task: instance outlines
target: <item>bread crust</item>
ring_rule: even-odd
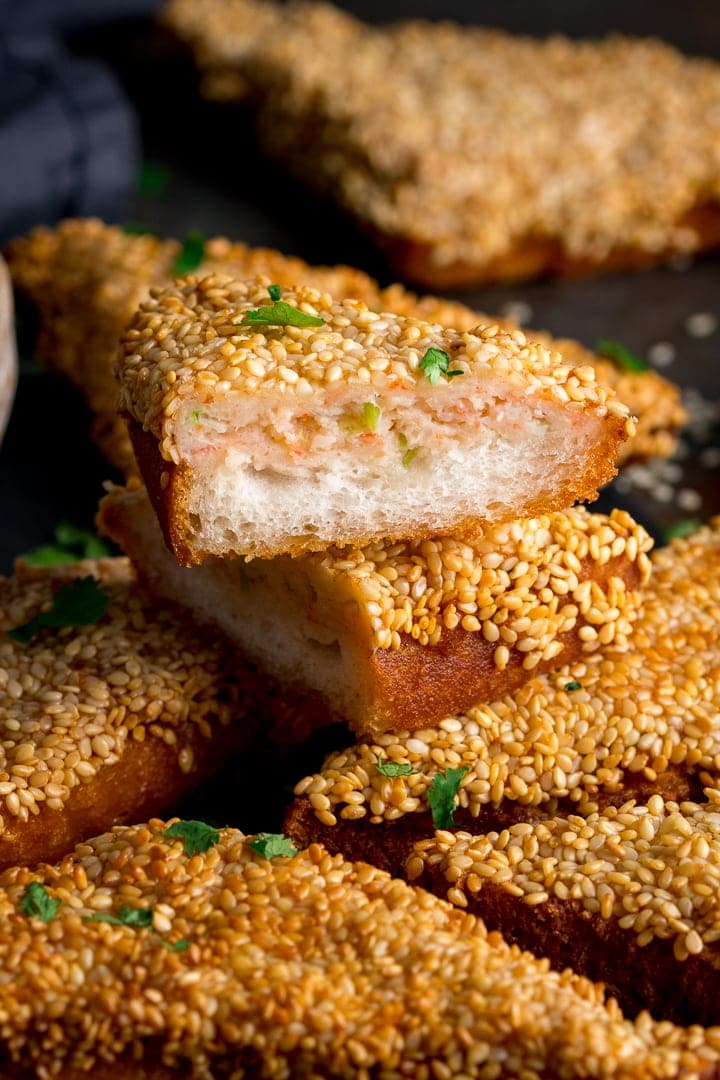
[[[458,261],[440,263],[434,258],[434,246],[374,229],[371,236],[382,249],[390,267],[400,278],[420,287],[440,291],[469,288],[481,285],[511,283],[543,276],[564,277],[580,277],[609,272],[647,269],[677,254],[676,249],[668,248],[655,252],[627,246],[616,247],[601,259],[581,258],[569,255],[559,239],[536,236],[519,237],[509,250],[482,263]],[[681,218],[675,227],[692,231],[696,237],[696,251],[710,252],[720,247],[720,203],[714,201],[699,204]]]
[[[581,657],[583,644],[579,632],[588,622],[579,614],[574,630],[558,635],[557,640],[563,643],[563,651],[550,659],[542,661],[530,672],[523,668],[524,653],[511,647],[507,666],[501,671],[494,663],[495,644],[487,641],[481,633],[465,631],[461,625],[452,630],[444,627],[438,644],[434,646],[422,645],[405,634],[399,649],[375,649],[369,660],[368,678],[372,683],[375,703],[374,729],[403,731],[420,729],[455,713],[460,713],[481,702],[490,702],[512,692],[532,677],[556,669]],[[620,556],[599,567],[589,559],[582,560],[582,577],[603,587],[614,577],[622,579],[629,591],[640,588],[642,575],[638,564]]]
[[[45,808],[24,822],[6,815],[6,829],[0,837],[0,870],[15,865],[30,865],[58,860],[83,840],[110,830],[113,826],[148,819],[175,805],[179,799],[218,771],[230,756],[247,748],[252,736],[252,727],[239,719],[233,723],[215,728],[209,738],[199,733],[192,723],[185,724],[176,733],[177,744],[169,746],[160,738],[149,736],[141,742],[129,741],[118,762],[97,770],[95,776],[74,788],[61,811]],[[182,748],[192,754],[193,767],[185,773],[179,766],[178,755]]]
[[[355,820],[339,817],[337,823],[331,826],[320,823],[308,797],[303,796],[295,799],[288,808],[284,821],[284,831],[300,847],[319,842],[333,853],[338,853],[347,858],[368,862],[396,876],[404,876],[406,861],[416,843],[433,835],[435,829],[429,811],[407,813],[398,819],[375,824],[364,818]],[[593,799],[598,807],[620,806],[632,798],[644,803],[654,794],[661,794],[665,799],[678,802],[690,800],[702,801],[702,781],[696,776],[682,769],[670,769],[652,782],[639,774],[627,773],[621,787],[601,789]],[[458,806],[454,812],[455,830],[476,834],[501,830],[521,822],[544,820],[561,813],[578,813],[578,803],[568,798],[561,800],[552,800],[539,806],[531,806],[506,799],[498,805],[486,804],[478,816],[473,816],[466,807]]]

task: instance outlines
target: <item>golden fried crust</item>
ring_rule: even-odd
[[[0,870],[15,865],[32,865],[59,859],[88,837],[107,831],[115,825],[125,824],[151,817],[177,803],[181,797],[220,770],[230,756],[246,748],[254,733],[248,718],[237,718],[236,722],[215,728],[211,738],[202,735],[188,723],[176,732],[177,743],[170,747],[159,738],[148,737],[142,742],[129,742],[117,764],[101,767],[93,778],[75,788],[61,810],[46,809],[23,822],[8,816],[6,829],[0,838]],[[178,759],[179,747],[194,755],[191,772],[181,770]]]
[[[524,684],[530,676],[553,670],[580,657],[583,643],[578,633],[587,623],[582,614],[571,632],[558,634],[557,640],[563,644],[562,654],[540,662],[531,673],[523,668],[524,654],[512,648],[506,668],[499,670],[494,661],[496,646],[479,633],[467,632],[459,626],[453,630],[443,628],[439,644],[429,647],[404,634],[399,650],[374,649],[370,662],[378,706],[376,725],[379,729],[404,731],[420,729],[483,701],[492,701]],[[592,580],[602,588],[614,577],[621,578],[629,591],[641,586],[642,571],[638,564],[617,556],[600,567],[590,559],[582,559],[582,580]]]
[[[507,252],[481,263],[460,261],[438,263],[431,245],[374,230],[372,235],[384,252],[391,268],[400,278],[423,288],[441,291],[459,289],[488,284],[510,283],[542,276],[581,277],[603,272],[648,269],[674,254],[672,247],[652,252],[636,248],[619,246],[600,259],[572,257],[559,240],[543,237],[517,238]],[[700,204],[684,215],[676,224],[676,228],[690,230],[695,236],[694,249],[709,252],[720,247],[720,203],[714,201]]]
[[[319,842],[330,851],[355,860],[362,860],[398,876],[404,876],[406,862],[415,844],[434,834],[432,815],[427,811],[405,814],[401,818],[376,824],[365,818],[358,820],[340,817],[334,826],[323,825],[318,819],[308,797],[297,797],[290,805],[284,819],[284,831],[299,847]],[[702,799],[702,784],[697,777],[682,769],[670,769],[651,782],[639,774],[627,773],[622,786],[600,790],[595,799],[596,807],[619,806],[633,798],[642,803],[655,794],[676,802]],[[506,799],[498,805],[488,804],[475,816],[466,807],[458,806],[454,812],[455,828],[476,834],[502,830],[520,822],[544,820],[558,813],[579,813],[578,804],[569,799],[553,800],[539,806],[529,806]]]

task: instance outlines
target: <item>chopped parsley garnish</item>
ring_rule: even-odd
[[[220,836],[220,831],[216,828],[203,822],[195,820],[180,820],[169,826],[163,833],[167,837],[184,839],[184,854],[191,856],[205,852],[218,843]]]
[[[62,585],[54,595],[53,605],[49,611],[42,612],[35,616],[24,625],[8,631],[8,635],[14,640],[24,644],[28,644],[40,629],[46,627],[56,628],[85,626],[94,622],[105,614],[109,603],[109,596],[95,578],[87,576]]]
[[[164,940],[160,940],[159,943],[161,947],[170,952],[179,952],[187,950],[190,945],[190,941],[186,939],[180,939],[172,944]]]
[[[409,448],[407,437],[403,434],[399,434],[398,439],[401,455],[401,462],[403,467],[407,468],[412,462],[419,451],[419,448]]]
[[[22,913],[29,917],[39,918],[44,922],[49,922],[54,919],[61,905],[61,901],[50,897],[44,885],[35,881],[28,885],[20,901],[19,906]]]
[[[379,419],[381,415],[381,409],[375,404],[371,402],[366,402],[362,408],[362,417],[364,426],[370,433],[376,433]]]
[[[147,928],[152,926],[154,914],[153,908],[133,908],[127,905],[122,905],[119,910],[117,915],[103,912],[96,912],[83,919],[88,922],[105,922],[112,925],[139,928]]]
[[[573,692],[578,690],[582,688],[582,684],[576,680],[572,680],[565,684],[564,689],[567,692]]]
[[[279,285],[275,284],[271,284],[268,288],[268,292],[270,297],[273,301],[279,301],[282,296],[282,289]]]
[[[321,317],[308,314],[282,300],[277,300],[272,304],[248,311],[240,324],[242,326],[283,326],[306,327],[323,325],[326,321]]]
[[[276,857],[283,856],[291,857],[298,853],[290,840],[282,834],[258,833],[254,840],[250,841],[249,845],[251,849],[262,857],[269,860]]]
[[[436,385],[439,381],[441,374],[449,378],[465,374],[462,370],[458,369],[449,370],[450,358],[446,352],[434,347],[430,347],[426,352],[420,362],[419,367],[427,378],[431,385]]]
[[[195,426],[200,426],[201,422],[201,413],[199,409],[192,410],[190,415],[192,421]]]
[[[158,195],[165,191],[168,185],[169,177],[168,171],[162,164],[150,161],[142,162],[138,176],[138,189],[141,194],[146,195]]]
[[[342,415],[339,421],[339,427],[348,434],[353,435],[365,432],[376,433],[381,411],[380,407],[371,402],[366,402],[362,407],[359,413]]]
[[[171,272],[174,277],[179,277],[191,272],[199,267],[205,256],[205,238],[199,231],[191,231],[186,237],[180,250],[173,264]]]
[[[55,543],[39,546],[26,553],[22,558],[30,566],[53,566],[71,563],[83,559],[96,559],[109,556],[111,551],[107,543],[91,531],[76,526],[67,522],[62,522],[54,530]]]
[[[434,826],[438,829],[448,829],[454,826],[454,812],[457,796],[462,779],[468,771],[468,766],[457,768],[450,768],[444,773],[436,774],[428,790],[428,800],[430,807]]]
[[[666,529],[664,535],[665,541],[669,542],[674,539],[683,538],[690,536],[699,530],[702,526],[702,522],[696,519],[685,519],[676,522]]]
[[[376,767],[379,774],[391,778],[410,775],[415,773],[415,770],[411,764],[406,762],[400,762],[386,761],[379,754],[376,758]]]
[[[642,372],[648,370],[647,365],[638,357],[632,353],[619,343],[603,339],[596,343],[596,350],[600,355],[612,360],[622,369],[633,372]]]

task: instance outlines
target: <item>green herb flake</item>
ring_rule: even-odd
[[[198,408],[191,411],[190,415],[192,423],[196,426],[201,426],[201,412]]]
[[[381,414],[381,410],[375,403],[368,402],[363,405],[361,413],[364,427],[371,433],[376,433],[378,424]]]
[[[468,766],[457,768],[450,768],[444,773],[436,774],[428,790],[428,800],[431,810],[434,827],[438,829],[449,829],[455,825],[454,812],[457,797],[461,781],[468,771]]]
[[[412,765],[406,762],[398,762],[386,761],[379,755],[376,756],[376,768],[378,773],[383,776],[392,778],[400,776],[405,776],[414,774],[415,770]]]
[[[686,538],[699,530],[702,526],[702,522],[696,519],[685,519],[676,522],[667,528],[664,533],[664,538],[667,543],[674,539]]]
[[[175,953],[184,951],[188,949],[190,945],[190,941],[186,939],[180,939],[172,944],[164,940],[159,941],[160,946],[169,952]]]
[[[272,304],[248,311],[240,324],[242,326],[281,326],[308,327],[324,325],[326,319],[308,314],[282,300],[279,300]]]
[[[277,857],[283,856],[290,857],[296,855],[297,851],[290,840],[281,834],[258,833],[253,841],[249,841],[249,846],[256,853],[267,860]]]
[[[268,292],[270,297],[273,301],[279,301],[282,296],[282,289],[279,285],[275,284],[271,284],[268,288]]]
[[[49,611],[41,612],[23,625],[8,631],[8,636],[22,644],[28,644],[41,628],[81,627],[95,622],[105,614],[109,603],[109,596],[94,578],[90,576],[76,579],[69,583],[62,585],[54,595],[53,605]]]
[[[34,880],[27,887],[19,903],[19,907],[23,914],[32,918],[38,918],[45,922],[49,922],[54,919],[61,905],[61,901],[50,897],[44,885]]]
[[[174,277],[183,276],[197,269],[201,264],[205,256],[205,238],[199,231],[191,231],[186,237],[180,250],[173,264],[171,272]]]
[[[398,434],[398,441],[401,454],[401,463],[404,468],[408,468],[418,453],[420,448],[410,448],[408,442],[407,437],[403,434]]]
[[[434,347],[427,349],[419,364],[419,367],[427,378],[431,385],[436,385],[439,381],[441,375],[451,378],[465,374],[462,370],[458,369],[449,370],[450,358],[446,352]]]
[[[163,193],[167,189],[169,181],[169,173],[165,166],[159,163],[151,161],[142,162],[138,176],[138,189],[141,195],[158,195]]]
[[[122,905],[119,910],[117,915],[103,912],[97,912],[85,917],[83,921],[92,922],[103,922],[118,926],[125,926],[135,928],[148,928],[152,926],[154,915],[154,908],[133,908],[127,905]]]
[[[649,369],[647,365],[638,357],[632,353],[619,343],[603,339],[596,343],[595,349],[598,354],[614,361],[620,368],[632,372],[643,372]]]
[[[576,680],[572,680],[564,685],[564,690],[567,692],[572,692],[582,689],[582,684]]]
[[[62,522],[54,530],[54,543],[40,546],[24,554],[22,558],[29,566],[52,566],[68,564],[84,559],[96,559],[109,556],[111,552],[109,545],[90,530],[84,529],[67,522]]]
[[[184,842],[184,853],[190,857],[204,852],[217,844],[220,838],[220,830],[199,820],[180,820],[169,826],[164,832],[164,836],[172,838],[182,838]]]

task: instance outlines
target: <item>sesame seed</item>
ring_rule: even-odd
[[[685,328],[688,335],[695,338],[705,338],[710,336],[716,332],[718,324],[717,316],[709,312],[696,312],[687,317],[685,321]]]
[[[376,734],[328,757],[314,777],[301,782],[296,791],[300,796],[309,783],[328,798],[333,814],[343,807],[347,788],[360,793],[375,819],[396,818],[404,803],[389,805],[380,795],[383,781],[374,767],[378,754],[389,761],[412,761],[414,772],[395,781],[416,812],[428,812],[427,791],[435,775],[461,763],[469,768],[463,782],[463,807],[476,818],[484,807],[510,797],[530,807],[570,795],[583,810],[605,787],[618,788],[627,774],[656,781],[659,770],[680,769],[683,775],[716,776],[720,765],[720,742],[715,721],[720,702],[720,674],[716,653],[717,612],[720,608],[720,518],[712,525],[653,553],[653,570],[633,625],[599,650],[591,638],[584,659],[532,679],[513,693],[422,732]],[[495,664],[509,661],[509,649],[504,645],[495,649]],[[408,739],[419,739],[428,749],[409,755]],[[564,687],[577,681],[581,688],[569,694]],[[597,633],[593,625],[582,628]]]
[[[223,828],[212,848],[192,856],[164,836],[168,823],[154,819],[146,824],[117,828],[81,845],[56,866],[15,867],[0,874],[0,965],[9,978],[0,983],[0,1034],[10,1055],[41,1075],[51,1060],[62,1070],[91,1075],[98,1069],[152,1070],[158,1050],[166,1070],[210,1076],[248,1060],[271,1080],[288,1078],[302,1059],[320,1076],[502,1077],[581,1073],[587,1077],[641,1076],[648,1080],[695,1074],[720,1059],[720,1050],[712,1034],[655,1022],[646,1014],[633,1024],[605,999],[603,989],[568,971],[560,973],[488,932],[480,920],[367,864],[347,862],[316,844],[292,857],[261,858],[241,832]],[[17,909],[30,882],[40,883],[60,904],[51,921],[28,918]],[[113,915],[124,907],[153,910],[152,926],[142,927],[87,920],[98,913]],[[183,940],[189,947],[172,951]]]

